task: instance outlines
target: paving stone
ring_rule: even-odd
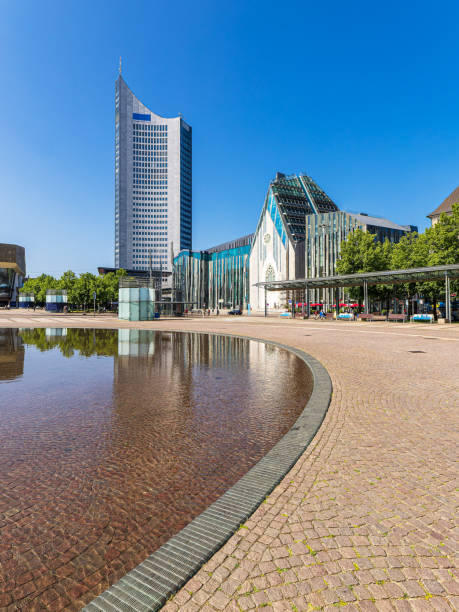
[[[384,323],[361,324],[284,321],[254,317],[235,321],[210,319],[131,324],[126,326],[141,329],[151,328],[225,332],[262,337],[294,346],[309,353],[324,365],[332,378],[333,398],[322,426],[303,455],[260,507],[246,522],[243,537],[238,531],[210,561],[207,571],[218,571],[218,581],[202,569],[183,588],[191,595],[180,611],[228,609],[237,603],[241,610],[251,610],[266,603],[279,610],[294,603],[299,610],[308,610],[308,603],[318,608],[331,604],[323,595],[346,588],[357,600],[347,605],[370,612],[390,609],[402,611],[459,609],[457,582],[440,572],[454,568],[453,546],[457,520],[453,498],[457,441],[453,434],[456,415],[459,372],[459,328],[455,326],[434,327],[390,326]],[[253,578],[266,576],[271,588],[279,590],[282,599],[270,602],[264,589],[246,596],[236,590],[253,574]],[[69,547],[46,562],[64,581],[77,572]],[[101,566],[97,565],[85,579],[89,596],[108,586],[106,575],[96,573]],[[50,605],[54,611],[70,605],[64,587]],[[293,583],[296,595],[291,595],[282,577],[293,567],[297,580]],[[343,586],[328,589],[321,576],[338,576]],[[196,585],[206,583],[209,599],[203,600]],[[96,316],[94,325],[118,326],[117,320],[103,322]],[[40,568],[25,565],[23,576]],[[20,517],[0,517],[0,521],[20,521]],[[5,597],[21,587],[12,584]],[[281,582],[269,578],[270,574],[280,576]],[[421,581],[432,597],[427,599]],[[8,323],[1,312],[0,324]],[[55,584],[45,586],[50,594]],[[103,559],[104,547],[97,552]],[[411,350],[426,351],[414,355]],[[211,604],[214,597],[220,607]]]

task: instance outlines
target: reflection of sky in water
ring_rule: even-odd
[[[124,552],[127,565],[132,568],[211,503],[258,461],[293,424],[310,395],[311,376],[305,364],[289,352],[246,339],[190,333],[156,332],[145,330],[68,330],[8,330],[8,338],[0,331],[0,379],[5,372],[0,411],[0,511],[12,507],[26,510],[31,527],[39,524],[31,545],[38,556],[57,532],[98,547],[104,540],[104,530],[110,525],[111,543]],[[28,539],[17,531],[5,533],[12,546],[19,546]],[[22,355],[15,375],[1,358]],[[116,572],[111,559],[103,561],[119,578],[126,570]]]

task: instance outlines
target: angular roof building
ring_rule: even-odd
[[[259,220],[255,235],[259,231],[260,225],[263,221],[265,211],[267,210],[282,242],[285,247],[287,238],[296,244],[305,238],[305,216],[311,214],[326,213],[339,210],[337,206],[323,190],[308,176],[304,174],[288,176],[278,172],[274,181],[271,182]]]
[[[459,203],[459,185],[434,211],[426,216],[431,219],[432,226],[436,224],[438,221],[442,213],[446,213],[448,215],[452,215],[452,205],[455,203]]]
[[[357,214],[340,211],[337,205],[317,184],[313,179],[304,174],[287,176],[278,172],[276,178],[270,183],[252,243],[250,257],[250,305],[253,310],[262,310],[264,306],[264,292],[253,284],[258,282],[278,280],[291,280],[299,278],[334,275],[342,243],[352,231],[359,228],[375,235],[376,240],[398,242],[403,235],[418,228],[410,225],[399,225],[388,220],[370,216],[364,213]],[[281,306],[285,300],[285,296],[276,293],[270,306]],[[317,299],[327,299],[322,295],[316,295]]]
[[[287,176],[278,172],[274,180],[270,183],[252,243],[250,258],[250,304],[254,310],[261,309],[261,290],[253,285],[258,282],[269,280],[283,280],[305,277],[305,241],[306,221],[309,216],[339,211],[338,207],[333,201],[315,182],[312,178],[304,174]]]

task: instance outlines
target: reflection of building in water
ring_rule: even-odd
[[[176,341],[175,349],[178,356],[182,357],[183,362],[191,366],[206,366],[216,368],[224,368],[233,366],[236,364],[248,367],[250,358],[248,349],[249,345],[249,340],[241,338],[208,334],[192,333],[186,333],[184,338],[175,337]]]
[[[119,495],[128,490],[129,516],[135,525],[145,523],[144,533],[154,540],[153,548],[159,546],[171,531],[175,533],[231,486],[271,448],[295,420],[307,401],[306,365],[294,355],[248,339],[207,334],[134,330],[118,330],[118,354],[114,360],[113,397],[110,415],[110,444],[113,451],[109,462],[110,489]]]
[[[220,368],[228,369],[235,365],[246,368],[249,366],[249,340],[231,337],[193,333],[158,332],[147,330],[121,329],[118,333],[118,353],[114,362],[114,391],[115,401],[122,397],[132,405],[132,398],[127,398],[126,394],[136,395],[138,400],[135,406],[139,406],[146,396],[153,398],[163,398],[163,408],[168,410],[164,398],[169,394],[174,403],[178,393],[184,405],[190,405],[197,369]]]
[[[180,365],[181,369],[184,364],[201,365],[217,367],[225,367],[235,363],[242,363],[250,359],[248,350],[249,340],[242,338],[187,332],[188,333],[159,332],[147,330],[121,329],[118,332],[118,360],[122,365],[130,362],[122,360],[126,357],[149,357],[152,363],[156,354],[156,362],[165,365]]]
[[[121,357],[131,356],[136,357],[140,355],[154,355],[154,332],[148,330],[120,329],[118,332],[118,356]]]
[[[11,380],[23,375],[24,367],[24,349],[22,340],[18,333],[18,329],[0,329],[0,381]]]
[[[50,339],[55,338],[59,338],[67,335],[67,328],[46,328],[45,333],[46,337]]]

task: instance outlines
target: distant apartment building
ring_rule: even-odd
[[[427,216],[431,221],[432,226],[436,224],[439,219],[441,214],[444,213],[447,215],[452,215],[452,207],[454,203],[459,203],[459,186],[434,210],[434,211]]]
[[[192,233],[192,129],[181,117],[165,118],[151,111],[133,94],[120,74],[116,82],[115,105],[115,267],[133,270],[148,270],[151,255],[152,268],[172,272],[173,251],[177,254],[181,249],[191,249]]]

